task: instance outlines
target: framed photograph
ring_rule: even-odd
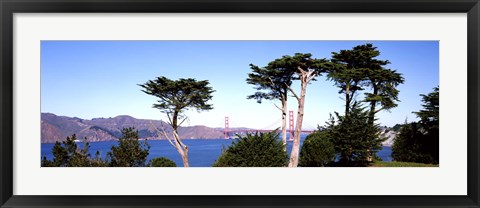
[[[478,114],[479,0],[385,1],[356,0],[326,1],[284,1],[280,0],[236,1],[187,0],[183,1],[152,0],[144,1],[117,0],[109,1],[8,1],[1,1],[1,68],[0,199],[0,207],[175,207],[419,207],[424,206],[479,207],[479,171]]]

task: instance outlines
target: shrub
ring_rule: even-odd
[[[61,142],[57,141],[52,149],[52,153],[54,157],[53,161],[47,160],[45,156],[42,158],[41,165],[43,167],[90,167],[90,154],[88,153],[89,145],[86,138],[84,138],[84,146],[81,150],[75,142],[78,139],[74,133],[71,137],[67,137],[66,140]]]
[[[112,146],[111,151],[107,153],[107,157],[111,158],[110,166],[117,167],[140,167],[145,166],[145,162],[147,157],[149,153],[150,145],[146,141],[142,142],[139,141],[138,131],[134,130],[134,128],[123,128],[122,131],[122,137],[118,141],[118,146]]]
[[[299,159],[299,166],[308,167],[323,167],[328,165],[335,161],[335,149],[330,136],[327,132],[319,132],[317,131],[307,136],[302,146]]]
[[[377,124],[372,124],[369,119],[367,111],[357,103],[354,103],[351,108],[350,113],[346,116],[341,116],[336,112],[337,122],[331,117],[326,130],[331,137],[339,160],[336,165],[341,166],[368,166],[373,160],[373,156],[382,148],[381,144],[386,138],[381,137],[379,134],[379,129]]]
[[[439,162],[439,88],[435,87],[433,92],[426,95],[422,95],[423,108],[418,112],[414,112],[420,119],[421,121],[403,125],[399,133],[395,139],[392,148],[392,158],[396,161],[438,164]]]
[[[282,167],[287,165],[287,156],[282,143],[278,138],[279,134],[274,132],[264,133],[257,133],[253,134],[248,134],[244,137],[238,135],[239,139],[231,144],[222,154],[213,165],[215,167]]]
[[[173,161],[165,157],[158,157],[160,158],[155,158],[150,160],[149,162],[149,166],[152,167],[177,167],[176,163]]]
[[[410,162],[423,163],[434,164],[438,164],[438,128],[434,129],[430,129],[429,134],[424,133],[424,131],[420,124],[415,122],[408,124],[404,124],[399,133],[396,137],[393,144],[392,149],[392,157],[395,161]]]

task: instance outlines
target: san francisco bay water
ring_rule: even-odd
[[[222,148],[226,148],[233,143],[236,139],[186,139],[181,141],[189,146],[189,158],[190,166],[195,167],[210,167],[220,155],[222,151]],[[151,147],[146,161],[158,157],[166,157],[174,161],[179,166],[184,166],[181,157],[173,146],[165,140],[147,140]],[[105,142],[90,142],[89,152],[93,157],[98,150],[104,159],[111,146],[117,145],[118,141],[107,141]],[[51,151],[55,143],[41,143],[41,157],[45,156],[49,160],[53,160],[53,155]],[[384,161],[392,161],[391,154],[391,148],[385,146],[376,154]],[[290,154],[292,142],[287,142],[287,152]],[[84,145],[82,142],[77,143],[80,148]],[[303,143],[304,138],[302,138],[301,143]]]

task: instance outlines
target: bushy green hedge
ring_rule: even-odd
[[[306,167],[322,167],[327,166],[335,161],[335,149],[334,145],[331,140],[331,136],[326,132],[319,132],[317,131],[307,136],[302,146],[299,159],[299,166]]]
[[[173,161],[165,157],[158,157],[160,158],[155,158],[150,160],[148,166],[153,167],[177,167],[176,163]]]
[[[287,165],[287,156],[282,143],[278,138],[279,134],[274,132],[267,133],[248,134],[244,137],[241,137],[226,149],[213,165],[215,167],[282,167]]]
[[[432,164],[439,164],[439,156],[438,152],[439,144],[439,128],[431,128],[426,134],[423,127],[418,123],[414,122],[409,124],[404,124],[399,133],[396,137],[393,144],[392,149],[392,157],[394,161],[410,162]]]

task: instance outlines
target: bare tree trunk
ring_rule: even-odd
[[[182,148],[181,153],[179,150],[180,155],[181,155],[184,166],[185,167],[189,167],[188,152],[188,148],[186,145],[185,148]]]
[[[287,106],[287,102],[284,100],[282,100],[282,142],[284,146],[284,150],[286,153],[286,143],[287,145],[286,136],[287,132],[286,125],[287,120],[286,119]]]
[[[350,104],[350,87],[348,83],[346,86],[346,92],[345,90],[346,97],[345,112],[345,116],[348,116],[349,112]]]
[[[370,125],[374,125],[376,110],[376,105],[377,101],[375,100],[371,102],[370,110],[369,115],[369,121]],[[369,162],[371,162],[373,158],[373,156],[369,149],[367,149],[367,155],[368,153],[367,160]],[[374,83],[373,86],[373,95],[377,96],[378,94],[378,89],[376,85]]]
[[[185,167],[189,167],[188,154],[188,146],[182,143],[177,132],[177,128],[174,128],[173,131],[173,138],[170,137],[162,126],[162,131],[158,130],[157,128],[153,126],[152,122],[150,122],[151,127],[153,127],[158,133],[163,134],[163,135],[168,142],[175,148],[182,158],[184,166]],[[170,124],[170,125],[174,126],[171,124]]]
[[[188,156],[188,146],[187,146],[181,142],[177,129],[178,129],[178,113],[176,110],[173,114],[172,122],[173,134],[174,132],[175,147],[181,156],[183,161],[184,167],[189,167]]]
[[[188,146],[182,143],[179,137],[176,129],[174,129],[175,146],[180,155],[181,155],[184,167],[189,167],[188,152]]]
[[[303,81],[302,79],[300,98],[299,96],[298,103],[298,107],[296,125],[294,136],[293,145],[288,167],[297,167],[298,165],[299,154],[300,146],[300,136],[302,128],[304,109],[304,108],[306,89],[308,83],[306,80],[306,76]]]
[[[371,103],[369,115],[369,123],[373,125],[374,123],[376,111],[375,110],[377,101],[376,100],[372,100],[374,101],[371,101]],[[378,89],[376,85],[373,85],[373,95],[376,96],[378,95]]]

